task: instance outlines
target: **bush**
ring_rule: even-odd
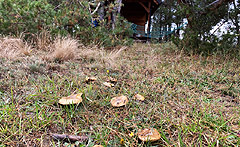
[[[179,11],[180,15],[189,17],[188,18],[188,28],[184,30],[184,36],[182,40],[178,38],[174,38],[173,41],[180,49],[184,49],[186,52],[195,53],[199,53],[207,55],[210,55],[217,52],[227,53],[232,53],[232,51],[237,51],[236,45],[237,39],[236,35],[232,35],[228,34],[220,36],[216,36],[211,33],[211,30],[220,22],[227,22],[229,18],[229,8],[227,4],[228,3],[224,3],[219,7],[213,11],[213,7],[212,9],[210,8],[214,6],[211,6],[208,4],[212,2],[210,0],[202,1],[196,0],[198,1],[195,1],[189,5],[185,5],[184,7],[181,7],[181,11]],[[232,33],[237,32],[236,30],[231,30]]]
[[[92,17],[88,9],[89,5],[87,1],[61,1],[39,0],[0,0],[0,32],[5,35],[18,35],[22,33],[26,34],[26,37],[32,38],[38,34],[43,30],[50,32],[54,36],[58,36],[59,34],[63,36],[72,35],[70,36],[76,37],[84,44],[95,44],[107,47],[119,45],[127,45],[132,42],[128,37],[131,33],[127,27],[122,27],[127,25],[120,16],[116,24],[116,28],[113,30],[109,29],[112,28],[105,22],[101,23],[101,25],[97,27],[93,27],[92,22]]]
[[[180,38],[174,37],[172,39],[173,43],[177,45],[179,49],[183,49],[185,51],[190,54],[194,54],[211,55],[216,53],[225,54],[231,54],[235,56],[239,56],[239,49],[240,49],[237,45],[236,35],[228,34],[223,35],[220,37],[215,36],[213,35],[209,35],[207,38],[206,36],[203,40],[202,37],[196,32],[190,32],[185,34],[183,39],[178,39]]]
[[[4,34],[12,34],[17,35],[22,32],[27,33],[36,33],[44,27],[49,28],[53,27],[54,25],[54,16],[56,16],[56,12],[51,4],[48,3],[47,0],[30,1],[28,0],[3,0],[1,1],[0,2],[0,31]]]

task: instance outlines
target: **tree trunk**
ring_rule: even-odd
[[[114,10],[112,13],[112,29],[115,29],[116,22],[116,18],[118,14],[119,14],[121,10],[122,0],[117,0],[117,7],[118,5],[117,9],[115,5]]]
[[[104,20],[105,13],[104,6],[104,2],[99,2],[101,3],[100,6],[98,13],[100,18],[100,21]]]
[[[235,14],[234,16],[236,29],[236,34],[238,34],[237,37],[237,44],[239,47],[240,43],[240,34],[239,36],[240,32],[240,28],[239,23],[240,23],[240,19],[238,19],[238,15],[240,14],[236,13]],[[235,0],[233,3],[235,11],[236,10],[238,9],[236,2]]]

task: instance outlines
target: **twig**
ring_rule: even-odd
[[[226,21],[224,21],[221,25],[214,30],[212,34],[213,34],[222,26],[224,26],[222,25],[226,23]]]
[[[72,135],[58,134],[52,134],[51,137],[52,135],[53,139],[58,140],[64,140],[72,142],[78,141],[82,142],[88,139],[88,137],[86,136],[78,136]]]
[[[96,14],[96,12],[98,9],[101,3],[99,2],[96,8],[91,14],[92,16],[95,12]]]

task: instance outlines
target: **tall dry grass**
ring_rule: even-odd
[[[6,58],[9,59],[16,59],[18,57],[22,55],[29,55],[31,51],[31,46],[29,45],[20,38],[4,37],[5,38],[0,38],[0,57]]]
[[[23,39],[10,37],[0,38],[0,57],[2,57],[10,59],[14,59],[22,55],[29,55],[33,48],[38,50],[34,50],[34,56],[38,57],[42,55],[44,60],[51,61],[61,61],[76,60],[74,59],[80,60],[84,60],[89,63],[98,64],[104,65],[108,67],[115,67],[119,64],[120,60],[119,60],[124,50],[128,47],[122,47],[116,48],[112,50],[107,50],[104,48],[100,48],[97,46],[85,46],[79,43],[79,40],[69,37],[60,37],[52,38],[47,32],[43,32],[37,36],[33,44],[29,45],[29,44],[23,41]]]
[[[107,50],[103,48],[100,48],[96,46],[85,46],[81,44],[80,44],[78,40],[70,37],[67,37],[63,38],[57,37],[53,43],[49,45],[50,47],[50,52],[44,49],[43,50],[48,54],[43,58],[49,61],[56,61],[56,60],[60,61],[75,60],[73,59],[82,60],[80,59],[87,61],[106,65],[112,67],[116,66],[117,59],[119,58],[121,54],[127,47],[122,47],[119,49],[115,49],[111,51]]]
[[[36,37],[36,41],[35,39],[36,44],[36,48],[40,50],[47,51],[51,50],[50,49],[50,45],[53,43],[51,43],[53,39],[52,40],[52,35],[50,34],[51,33],[45,30],[43,30],[43,31],[39,33]]]
[[[98,48],[97,46],[91,47],[86,47],[82,46],[78,51],[77,55],[79,59],[80,58],[89,61],[94,61],[95,63],[104,64],[106,66],[112,67],[116,67],[117,63],[119,63],[119,60],[118,60],[121,56],[122,52],[128,47],[122,47],[119,49],[115,49],[111,51],[107,50],[106,50],[103,48]]]
[[[68,37],[63,38],[59,37],[57,37],[54,42],[50,45],[51,47],[50,52],[51,53],[46,56],[45,57],[46,60],[51,60],[49,61],[56,60],[63,61],[70,60],[74,59],[77,51],[79,47],[79,45],[78,40]]]

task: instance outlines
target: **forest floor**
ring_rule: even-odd
[[[52,60],[47,60],[51,54],[43,50],[32,50],[24,56],[19,56],[12,58],[0,57],[0,143],[2,147],[7,146],[68,146],[67,142],[54,140],[51,135],[55,133],[60,134],[85,136],[89,138],[83,142],[77,141],[70,144],[77,146],[92,146],[97,144],[110,147],[117,146],[202,146],[240,146],[240,64],[239,60],[225,56],[216,55],[205,57],[198,55],[187,55],[180,51],[171,43],[157,44],[145,44],[137,43],[130,47],[118,47],[116,51],[104,50],[94,47],[77,47],[82,51],[72,54],[73,58],[64,62],[56,58]],[[161,136],[160,140],[153,142],[143,142],[139,140],[137,135],[138,129],[156,128]],[[59,98],[82,92],[83,102],[77,105],[63,106],[58,104]],[[110,100],[114,97],[122,95],[128,96],[129,101],[126,106],[116,108],[111,105]],[[109,81],[110,77],[117,79],[113,87],[106,87],[103,83]],[[138,93],[145,97],[145,101],[138,101],[132,97]],[[98,80],[91,82],[86,82],[86,77],[94,76]]]

